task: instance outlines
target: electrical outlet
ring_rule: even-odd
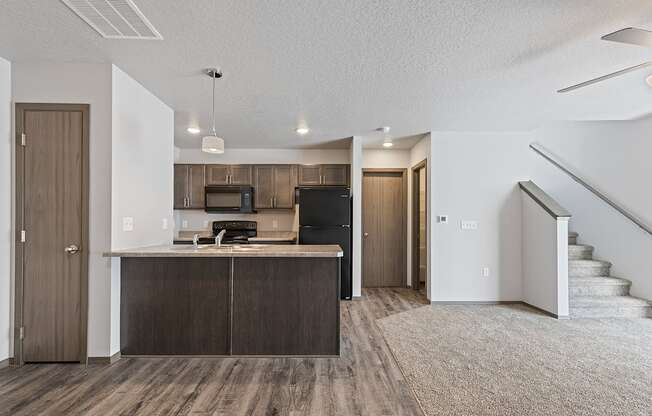
[[[483,267],[482,270],[482,277],[489,277],[490,273],[490,271],[489,267]]]
[[[272,219],[272,228],[274,229],[278,229],[278,222],[275,218],[273,221]]]
[[[130,232],[134,230],[134,221],[133,217],[123,217],[123,227],[122,227],[124,232]]]
[[[188,221],[186,220],[182,220],[182,227],[183,229],[187,229],[188,227]]]
[[[163,230],[167,230],[168,228],[168,220],[167,218],[163,218],[162,221],[162,228]]]
[[[209,224],[209,222],[210,221],[206,220],[204,222],[204,227],[205,229],[208,228]]]
[[[460,222],[460,226],[462,230],[474,230],[478,229],[478,223],[477,221],[463,220],[461,221]]]

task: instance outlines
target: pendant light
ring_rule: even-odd
[[[224,140],[217,136],[215,125],[215,80],[222,77],[221,71],[216,68],[210,68],[205,70],[205,73],[212,78],[213,85],[212,98],[212,128],[209,135],[202,137],[202,151],[207,153],[216,154],[224,154]]]

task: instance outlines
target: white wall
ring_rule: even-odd
[[[529,133],[455,133],[433,132],[431,140],[431,175],[430,182],[432,218],[438,215],[449,215],[449,224],[431,223],[431,300],[447,302],[454,301],[518,301],[522,299],[521,238],[521,208],[517,182],[528,178],[528,145],[530,138]],[[478,230],[461,230],[460,220],[473,220],[479,223]],[[482,277],[482,267],[490,267],[490,276]]]
[[[404,149],[391,150],[381,149],[363,149],[363,156],[362,165],[363,169],[374,168],[401,168],[408,169],[410,166],[410,149]]]
[[[90,178],[89,235],[90,239],[89,256],[89,311],[88,352],[89,356],[107,356],[109,352],[110,320],[110,261],[102,257],[102,253],[110,249],[111,229],[111,81],[111,64],[84,64],[36,62],[13,62],[12,70],[13,102],[27,102],[81,103],[90,104]]]
[[[0,58],[0,363],[9,357],[12,344],[12,321],[13,317],[12,302],[13,285],[11,281],[13,257],[12,208],[13,201],[12,196],[12,167],[13,143],[11,131],[12,120],[11,101],[11,65],[9,61]]]
[[[652,151],[652,118],[635,121],[572,122],[557,123],[538,130],[532,139],[540,143],[601,191],[649,224],[652,224],[652,195],[649,184],[652,173],[650,158]],[[652,237],[643,231],[609,206],[547,162],[530,152],[533,168],[532,180],[572,213],[570,229],[580,233],[579,242],[595,246],[594,258],[612,261],[612,275],[632,280],[631,294],[647,299],[652,299],[652,266],[649,261],[649,255],[652,251]]]
[[[174,111],[116,66],[112,66],[112,188],[111,211],[111,248],[116,249],[170,243],[173,236],[173,211]],[[119,351],[120,295],[120,259],[113,259],[111,285],[111,321],[110,356]],[[123,218],[133,218],[133,231],[123,231]]]
[[[527,303],[561,317],[567,317],[569,312],[568,287],[568,218],[554,218],[525,192],[521,190],[522,215],[523,300]]]
[[[362,291],[361,287],[362,279],[362,226],[361,228],[362,218],[361,212],[362,205],[361,201],[362,179],[363,150],[362,146],[364,138],[360,136],[354,136],[351,143],[350,155],[351,165],[351,180],[352,210],[352,293],[353,297],[360,297]]]

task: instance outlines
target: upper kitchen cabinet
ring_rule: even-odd
[[[253,169],[255,196],[255,207],[257,210],[262,209],[294,209],[294,189],[296,185],[296,166],[292,165],[256,165]]]
[[[213,164],[211,165],[206,165],[206,185],[252,185],[252,165],[222,165]]]
[[[180,164],[174,164],[174,209],[203,209],[205,206],[205,172],[204,165]]]
[[[323,185],[349,185],[350,171],[350,165],[346,164],[325,164],[321,165],[299,165],[298,170],[298,183],[300,186]]]

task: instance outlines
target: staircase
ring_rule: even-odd
[[[569,232],[569,284],[570,318],[639,318],[652,317],[652,305],[648,301],[630,296],[629,294],[631,282],[624,279],[610,276],[611,262],[593,259],[593,246],[577,244],[578,233]]]

